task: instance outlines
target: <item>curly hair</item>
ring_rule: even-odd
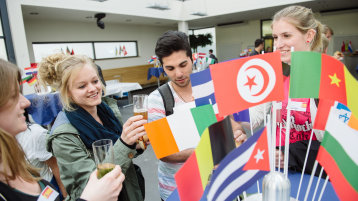
[[[60,97],[64,108],[68,111],[71,111],[75,109],[71,105],[73,101],[69,94],[69,88],[70,84],[69,81],[74,72],[81,68],[87,64],[89,64],[96,72],[98,77],[98,72],[97,67],[89,57],[82,55],[66,55],[61,53],[57,53],[49,56],[43,59],[39,65],[39,72],[40,80],[46,84],[48,84],[53,87],[60,92]],[[104,91],[104,86],[102,82],[102,88]]]

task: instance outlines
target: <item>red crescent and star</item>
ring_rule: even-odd
[[[258,70],[262,74],[264,81],[264,82],[262,89],[256,94],[251,95],[253,96],[258,96],[262,94],[266,89],[268,85],[269,80],[269,76],[265,69],[264,69],[260,66],[255,65],[247,68],[246,71],[253,68]],[[245,86],[249,86],[251,92],[251,89],[253,85],[257,85],[254,80],[255,80],[256,76],[253,76],[251,79],[248,75],[247,77],[248,81],[243,85]]]

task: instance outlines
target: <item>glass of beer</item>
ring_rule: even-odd
[[[102,178],[104,175],[113,170],[115,166],[114,163],[114,156],[113,143],[111,139],[101,139],[103,140],[98,140],[93,143],[92,145],[94,156],[95,161],[97,166],[97,175],[98,179]]]
[[[142,118],[148,120],[148,95],[144,94],[133,95],[133,110],[134,116],[137,115],[141,115],[144,117]],[[137,142],[144,151],[146,148],[146,143],[148,140],[148,138],[145,134],[144,136],[139,138]]]

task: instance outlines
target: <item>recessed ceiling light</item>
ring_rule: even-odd
[[[125,22],[131,22],[133,20],[129,19],[126,19]]]
[[[202,16],[207,16],[207,14],[202,12],[193,12],[195,13],[191,13],[191,15]]]
[[[156,4],[154,4],[147,7],[148,8],[160,10],[169,10],[170,8],[168,6]]]
[[[39,15],[39,13],[37,12],[31,12],[28,14],[33,15]]]
[[[92,16],[87,16],[84,18],[88,19],[92,19],[94,17]]]

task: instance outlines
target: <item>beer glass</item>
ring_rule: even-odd
[[[133,110],[134,116],[137,115],[141,115],[144,117],[142,118],[148,120],[148,95],[144,94],[133,95]],[[139,138],[137,142],[144,151],[146,148],[146,143],[148,140],[148,138],[145,134],[144,136]]]
[[[102,139],[94,142],[92,145],[94,157],[96,163],[97,169],[97,175],[98,179],[102,178],[104,175],[113,170],[115,166],[114,163],[114,156],[113,143],[111,139]]]

